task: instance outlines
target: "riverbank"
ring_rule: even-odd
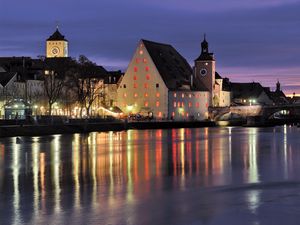
[[[91,132],[119,131],[133,129],[161,129],[184,128],[211,127],[216,125],[214,122],[208,121],[179,122],[175,121],[138,121],[126,122],[120,121],[110,122],[86,122],[82,121],[75,123],[56,124],[38,125],[24,125],[20,124],[14,125],[4,125],[0,126],[0,137],[28,136],[37,136],[57,134],[87,133]]]

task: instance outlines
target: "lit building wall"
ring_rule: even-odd
[[[46,57],[50,58],[57,57],[68,57],[68,42],[64,40],[56,40],[54,41],[47,41],[46,46]]]
[[[163,80],[145,47],[142,40],[140,41],[132,59],[124,76],[118,88],[118,107],[127,115],[132,113],[134,114],[139,113],[143,114],[148,112],[152,112],[154,117],[159,118],[168,117],[168,89]]]
[[[173,91],[169,92],[169,114],[171,119],[171,117],[175,120],[203,120],[208,118],[208,108],[210,96],[209,92],[191,91]]]
[[[217,90],[215,90],[214,94],[218,96],[218,105],[215,106],[222,107],[230,106],[231,102],[231,92],[229,91],[223,91],[222,89],[223,83],[223,79],[216,79],[216,84],[217,82],[218,86]]]

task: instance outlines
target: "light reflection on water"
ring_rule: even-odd
[[[192,129],[150,130],[64,135],[27,138],[21,138],[21,144],[17,143],[15,138],[0,139],[0,219],[6,224],[149,224],[221,224],[223,220],[233,224],[279,224],[280,220],[264,217],[262,213],[276,213],[280,205],[299,206],[298,185],[299,177],[298,173],[300,154],[297,150],[300,143],[297,128],[285,126],[274,128],[206,128]],[[294,217],[289,214],[290,225],[294,223]],[[293,200],[286,198],[282,200],[281,196],[291,195]],[[279,213],[291,213],[281,209]]]

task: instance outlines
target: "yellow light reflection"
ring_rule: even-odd
[[[74,205],[77,210],[78,209],[80,208],[80,183],[79,179],[80,173],[80,154],[79,149],[80,143],[79,134],[75,134],[74,137],[73,146],[73,150],[72,154],[73,158],[72,160],[73,172],[74,185],[75,191],[74,196],[75,194]]]
[[[54,209],[56,212],[60,212],[61,211],[60,196],[61,189],[60,184],[60,141],[60,135],[54,135],[54,138],[51,144],[51,157],[52,177],[52,183],[54,191]]]
[[[20,217],[20,199],[19,182],[19,178],[20,160],[20,145],[15,143],[13,145],[12,160],[11,164],[13,176],[13,188],[14,192],[13,197],[13,202],[14,214],[13,218],[14,218],[13,224],[21,224]]]
[[[40,194],[39,185],[39,144],[37,139],[34,139],[34,143],[32,145],[32,167],[33,179],[34,197],[33,195],[34,200],[33,205],[34,213],[35,217],[37,217],[39,212],[39,198]]]

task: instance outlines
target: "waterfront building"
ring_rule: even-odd
[[[135,51],[134,55],[120,84],[118,90],[118,105],[127,115],[132,114],[140,114],[152,116],[160,119],[165,118],[179,120],[202,120],[208,118],[208,106],[230,106],[230,92],[226,87],[226,83],[216,71],[215,66],[215,60],[213,54],[208,51],[208,44],[205,38],[201,45],[201,54],[195,61],[194,69],[193,70],[184,57],[179,54],[171,45],[144,40],[140,41]]]
[[[204,39],[201,45],[201,53],[199,57],[195,60],[194,71],[194,78],[195,82],[197,81],[202,88],[208,90],[210,94],[208,104],[209,106],[220,107],[230,106],[231,102],[231,94],[229,84],[228,86],[229,81],[227,78],[223,79],[216,71],[216,63],[215,59],[214,54],[209,51],[209,45],[204,35]]]
[[[15,82],[17,78],[17,73],[15,72],[7,72],[2,68],[4,67],[0,67],[0,117],[3,118],[4,116],[4,107],[7,101],[11,100],[15,94]]]

